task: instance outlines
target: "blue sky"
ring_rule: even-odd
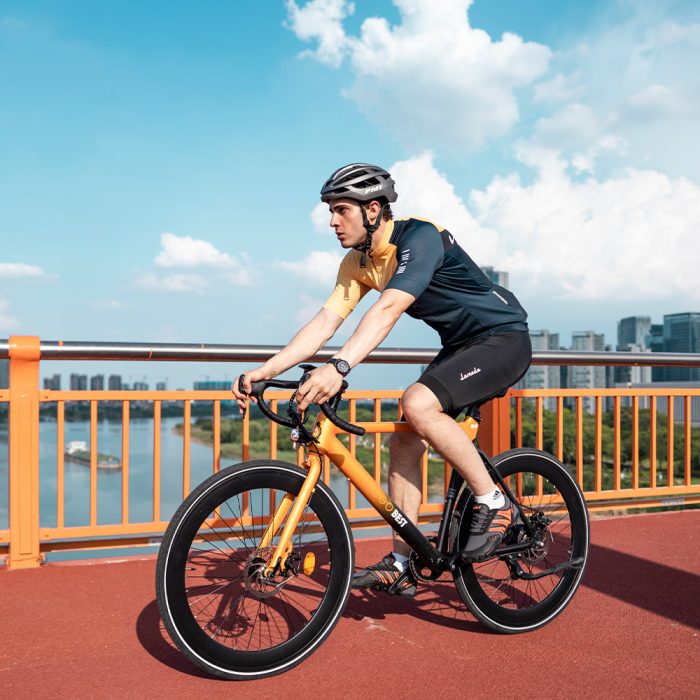
[[[339,252],[317,200],[320,184],[337,165],[360,160],[380,163],[394,172],[400,197],[396,214],[427,216],[449,227],[476,261],[510,271],[511,286],[530,313],[531,327],[559,331],[566,345],[573,330],[594,329],[613,342],[618,318],[646,313],[659,322],[663,313],[700,309],[696,272],[700,223],[700,151],[697,128],[700,105],[700,6],[694,2],[527,2],[520,0],[443,0],[269,2],[36,2],[0,2],[0,337],[29,333],[46,339],[281,344],[320,306],[331,289]],[[91,364],[85,373],[117,371],[187,386],[195,378],[232,376],[239,368]],[[408,318],[389,335],[388,346],[433,347],[438,336]],[[381,373],[381,380],[404,385],[411,377],[401,368]],[[45,370],[66,373],[76,368],[52,363]],[[377,372],[358,373],[365,384],[377,381]],[[351,317],[337,340],[342,341],[358,319]]]

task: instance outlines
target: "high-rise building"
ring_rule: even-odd
[[[700,313],[679,313],[664,315],[664,321],[663,325],[664,351],[674,353],[697,353],[700,348]],[[700,381],[700,368],[694,367],[662,367],[663,381],[673,382],[678,381]]]
[[[117,391],[122,390],[123,386],[122,383],[122,379],[121,375],[110,375],[108,379],[108,387],[110,391]]]
[[[650,317],[646,316],[633,316],[624,318],[618,321],[617,332],[617,349],[621,351],[625,351],[625,346],[634,345],[643,348],[647,347],[648,338],[650,334],[652,325]]]
[[[104,375],[96,375],[90,378],[90,389],[99,391],[104,390],[105,386],[105,379]]]
[[[156,391],[166,391],[167,387],[165,382],[157,382],[156,385]]]
[[[504,271],[499,271],[490,266],[485,266],[480,268],[492,282],[506,289],[509,289],[509,273]]]
[[[652,325],[650,317],[644,316],[633,316],[619,320],[617,329],[618,337],[616,350],[622,352],[650,352],[651,348],[647,344],[650,338]],[[614,368],[614,377],[613,381],[614,385],[650,383],[652,379],[652,367],[642,367],[622,366]]]
[[[70,377],[70,391],[82,391],[87,390],[88,379],[87,375],[71,374]]]
[[[45,390],[56,391],[61,391],[61,374],[54,374],[53,376],[44,378],[43,385]]]
[[[664,328],[663,324],[652,324],[645,344],[650,348],[651,352],[664,352]],[[663,381],[665,367],[652,367],[652,382]]]
[[[0,388],[9,388],[9,359],[0,359]]]
[[[544,389],[561,388],[561,372],[559,366],[537,365],[531,365],[526,374],[516,386],[523,389]],[[547,330],[529,330],[533,351],[552,350],[559,350],[559,333],[551,333]],[[556,410],[556,398],[551,397],[544,400],[544,406],[549,410]]]
[[[194,382],[193,386],[195,391],[226,390],[230,390],[232,385],[231,381],[205,380],[207,381],[200,381]]]
[[[149,389],[149,385],[145,382],[134,382],[132,388],[135,391],[148,391]]]
[[[575,366],[570,368],[569,382],[570,388],[583,388],[587,389],[602,388],[606,387],[606,366]],[[572,351],[605,351],[604,334],[597,334],[593,331],[580,331],[572,333]],[[595,413],[595,398],[586,396],[583,401],[586,412]]]

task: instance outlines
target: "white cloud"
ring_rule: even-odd
[[[557,79],[557,75],[576,75],[580,93],[566,99],[578,101],[580,110],[585,107],[599,124],[589,142],[584,144],[586,129],[594,125],[583,123],[578,152],[583,155],[602,136],[613,136],[624,146],[625,164],[640,169],[686,175],[700,182],[700,166],[695,151],[687,145],[696,140],[697,119],[700,114],[700,90],[693,68],[700,63],[700,24],[683,21],[682,16],[691,14],[682,7],[671,8],[668,3],[613,3],[599,12],[594,29],[579,37],[583,44],[576,47],[563,47],[555,53],[551,63],[556,77],[542,84],[553,88],[567,86]],[[610,161],[611,173],[618,170],[620,163]]]
[[[48,276],[41,267],[23,263],[0,263],[0,278],[8,278],[12,279],[25,278],[43,278]]]
[[[398,217],[417,216],[428,219],[448,229],[456,238],[462,247],[478,262],[483,264],[495,255],[497,244],[497,235],[492,231],[483,231],[470,213],[461,197],[457,195],[452,184],[434,166],[432,153],[426,152],[422,154],[393,164],[389,170],[395,180],[399,199],[391,208]]]
[[[534,98],[536,102],[562,102],[572,100],[576,100],[582,97],[585,91],[584,87],[580,84],[581,74],[579,70],[574,73],[569,75],[565,75],[558,73],[553,77],[547,80],[542,81],[535,86]]]
[[[700,227],[700,188],[683,178],[672,179],[659,172],[630,169],[622,175],[602,181],[592,178],[582,182],[573,181],[565,170],[565,162],[561,159],[558,171],[550,162],[546,174],[541,170],[533,184],[523,185],[517,176],[495,178],[485,190],[472,192],[470,200],[480,225],[498,230],[500,245],[496,262],[499,268],[509,270],[518,287],[533,295],[561,295],[574,299],[690,299],[700,301],[700,290],[697,285],[698,231]]]
[[[172,292],[179,293],[192,293],[201,294],[207,289],[208,283],[206,279],[198,275],[184,274],[174,274],[161,277],[153,273],[144,273],[137,276],[134,281],[134,286],[144,289],[152,291]]]
[[[327,288],[329,295],[336,280],[338,269],[343,257],[344,253],[321,251],[311,251],[303,260],[295,262],[280,261],[275,263],[275,267],[288,271],[300,277],[307,283],[323,286]]]
[[[661,24],[652,28],[648,33],[646,39],[639,48],[639,53],[652,53],[675,46],[680,45],[700,46],[700,23],[692,23],[683,25],[673,21],[666,21]]]
[[[343,0],[313,0],[301,8],[292,0],[286,0],[286,5],[289,17],[289,26],[299,39],[305,41],[318,40],[319,47],[315,52],[309,51],[304,53],[315,56],[322,62],[334,66],[340,66],[347,40],[342,24],[344,18],[354,13],[354,4]]]
[[[325,302],[325,298],[323,299],[316,298],[302,293],[294,306],[295,311],[294,318],[297,324],[303,325],[309,322],[319,311]]]
[[[452,152],[473,150],[487,139],[507,133],[519,118],[516,90],[530,85],[547,71],[551,53],[547,46],[524,40],[513,33],[504,33],[499,41],[493,41],[485,31],[471,27],[466,13],[473,0],[393,0],[401,15],[401,23],[392,27],[385,18],[373,17],[363,21],[359,36],[350,36],[342,26],[343,12],[349,14],[349,3],[312,0],[301,8],[292,0],[287,3],[292,28],[302,40],[318,39],[319,49],[313,55],[321,61],[335,67],[347,56],[355,81],[345,92],[368,116],[376,121],[413,150],[442,147]],[[330,36],[334,37],[333,50],[329,49]]]
[[[681,114],[691,107],[684,96],[677,90],[665,85],[650,85],[631,95],[627,99],[627,106],[631,112],[648,119],[659,118]]]
[[[9,330],[10,331],[15,330],[19,324],[18,320],[9,313],[9,307],[10,305],[8,300],[0,298],[0,330],[5,331]]]
[[[214,245],[207,241],[186,236],[179,236],[169,232],[161,234],[161,250],[155,260],[156,267],[168,267],[193,268],[212,267],[220,270],[222,280],[235,286],[249,286],[253,280],[253,276],[250,270],[250,260],[247,254],[242,252],[235,256],[218,250]],[[192,284],[201,290],[202,286],[192,280],[203,279],[195,275],[172,275],[161,279],[151,274],[148,284],[154,283],[153,288],[163,288],[163,285],[172,286],[174,291],[178,290],[181,285],[186,287]]]
[[[330,227],[330,214],[328,204],[323,202],[319,202],[314,207],[311,212],[310,216],[314,230],[318,233],[332,235],[332,230]]]
[[[209,242],[187,236],[178,236],[172,233],[166,232],[161,235],[161,250],[154,263],[160,267],[196,267],[200,266],[229,267],[233,265],[234,261],[231,256],[220,251]]]

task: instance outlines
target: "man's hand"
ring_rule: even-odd
[[[252,391],[252,382],[258,381],[269,378],[260,368],[259,368],[245,372],[244,377],[243,386],[246,393],[242,393],[239,389],[239,380],[237,377],[233,383],[232,390],[236,398],[239,408],[241,414],[245,413],[248,398],[249,398],[248,394]],[[253,402],[257,403],[257,399],[250,397]]]
[[[338,372],[333,365],[325,365],[310,372],[309,377],[305,383],[299,387],[296,393],[296,398],[299,412],[303,413],[312,403],[323,404],[338,393],[342,387],[343,378]]]

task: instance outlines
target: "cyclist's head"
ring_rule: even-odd
[[[367,204],[373,201],[378,201],[383,208],[382,219],[387,220],[393,218],[389,205],[397,200],[397,194],[394,188],[395,183],[390,174],[381,167],[365,163],[353,163],[335,170],[324,184],[321,191],[321,200],[328,203],[337,199],[352,199],[361,204]]]
[[[396,201],[398,195],[394,189],[394,181],[387,171],[378,166],[365,163],[352,163],[336,170],[323,185],[321,192],[321,201],[328,203],[333,214],[330,225],[336,230],[343,247],[351,246],[361,252],[360,266],[365,267],[366,253],[371,249],[373,233],[380,228],[382,221],[391,220],[393,216],[389,204]],[[352,208],[361,216],[361,227],[352,224],[353,215]],[[347,214],[340,214],[339,203],[347,203],[350,210]],[[354,240],[361,230],[365,234],[358,240]],[[345,218],[344,222],[339,221],[339,216]],[[346,229],[343,234],[341,227]]]

